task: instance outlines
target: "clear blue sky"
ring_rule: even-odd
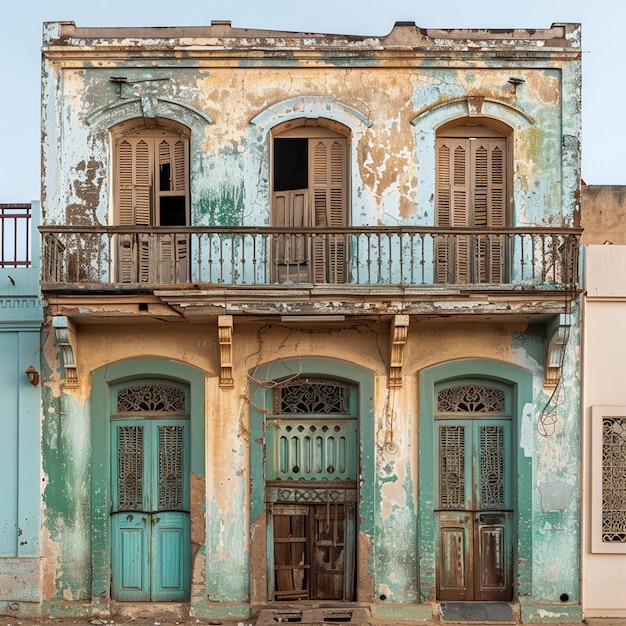
[[[626,126],[622,117],[626,99],[626,1],[614,0],[482,0],[478,3],[461,0],[318,0],[309,3],[286,0],[109,0],[102,2],[90,0],[0,0],[0,83],[3,93],[0,99],[0,126],[3,148],[0,152],[0,203],[25,202],[40,199],[40,57],[42,23],[46,21],[73,21],[79,26],[179,26],[208,25],[215,19],[231,20],[234,27],[365,35],[384,35],[390,31],[395,21],[406,20],[425,28],[548,28],[554,22],[580,22],[583,26],[583,177],[588,184],[626,184],[625,162]]]

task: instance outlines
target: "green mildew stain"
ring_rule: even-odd
[[[43,468],[47,481],[43,496],[45,507],[45,525],[50,534],[50,541],[59,547],[56,563],[55,582],[55,593],[51,600],[77,601],[89,599],[91,591],[89,557],[90,510],[90,487],[91,481],[88,458],[89,447],[85,439],[88,435],[82,408],[77,406],[72,399],[65,395],[55,399],[51,391],[44,389],[43,394],[49,394],[43,405],[55,409],[44,413],[42,428],[42,446]]]
[[[245,213],[243,163],[244,158],[235,145],[220,151],[219,156],[210,162],[203,173],[205,181],[204,186],[194,210],[197,222],[207,223],[211,225],[228,226],[235,226],[243,224]]]
[[[207,565],[207,584],[209,596],[212,600],[224,602],[246,602],[249,598],[248,576],[243,574],[249,570],[248,554],[244,548],[248,542],[245,526],[237,516],[236,512],[243,510],[245,504],[241,490],[235,496],[232,515],[225,515],[224,511],[219,509],[215,503],[211,502],[209,508],[209,519],[213,521],[209,525]]]
[[[521,350],[525,352],[528,357],[538,364],[543,364],[545,351],[545,331],[543,326],[537,325],[531,325],[524,331],[513,331],[511,346],[514,350]]]
[[[527,151],[525,153],[526,157],[533,162],[543,162],[543,132],[541,128],[537,126],[532,126],[524,131],[524,141],[527,147]]]

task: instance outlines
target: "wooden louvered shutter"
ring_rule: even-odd
[[[437,225],[445,228],[464,227],[469,226],[470,208],[470,191],[469,184],[471,176],[469,146],[469,140],[447,138],[438,140],[437,144]],[[460,235],[439,236],[436,241],[437,268],[436,272],[438,282],[465,283],[469,282],[470,241],[468,236]]]
[[[152,219],[152,204],[151,200],[152,188],[152,148],[148,139],[124,138],[117,145],[117,219],[120,225],[133,225],[150,226]],[[118,279],[122,282],[146,282],[149,277],[149,235],[121,235],[118,250],[119,258]]]
[[[437,138],[436,224],[443,228],[467,227],[502,228],[506,226],[506,138]],[[505,237],[485,234],[476,236],[458,235],[438,236],[435,241],[436,267],[436,282],[459,283],[501,283],[504,278],[505,256]]]
[[[310,140],[310,153],[311,181],[313,204],[313,226],[341,228],[347,226],[346,185],[346,140],[342,137],[334,138],[316,138]],[[315,234],[313,241],[313,279],[315,283],[341,283],[346,282],[347,243],[345,234]]]
[[[488,228],[502,228],[506,226],[505,200],[506,196],[505,182],[506,178],[505,172],[506,144],[504,139],[489,138],[472,140],[473,186],[473,225]],[[476,245],[476,271],[475,282],[486,283],[499,283],[503,282],[505,241],[502,235],[493,235],[489,236],[479,236]]]
[[[187,222],[187,199],[188,175],[186,142],[182,138],[164,137],[158,140],[158,173],[159,182],[157,191],[158,201],[158,224],[169,226],[185,226]],[[160,282],[187,282],[188,278],[189,240],[186,234],[164,234],[159,237],[158,244],[159,274],[158,278]]]

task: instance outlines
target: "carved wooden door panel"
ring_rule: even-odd
[[[511,596],[511,543],[509,494],[505,493],[507,484],[507,442],[510,425],[506,422],[473,421],[438,424],[439,446],[439,508],[437,513],[439,525],[438,600],[509,600]]]
[[[439,600],[477,601],[510,600],[512,593],[512,557],[514,541],[512,535],[513,500],[511,474],[513,470],[511,450],[511,421],[506,412],[504,391],[484,385],[472,384],[443,389],[438,399],[439,413],[436,417],[437,448],[437,505],[436,514],[438,530],[437,595]]]

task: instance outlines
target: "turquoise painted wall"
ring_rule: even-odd
[[[31,266],[27,268],[0,268],[0,396],[2,400],[2,442],[0,446],[0,467],[2,502],[0,509],[0,611],[16,615],[38,615],[42,594],[40,579],[41,471],[40,458],[40,439],[41,383],[36,388],[30,384],[24,372],[30,365],[40,372],[40,332],[43,319],[43,309],[39,294],[39,239],[37,229],[39,221],[39,202],[33,202],[31,228]]]

